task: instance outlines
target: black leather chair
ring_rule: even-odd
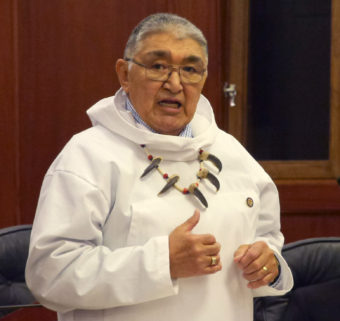
[[[36,301],[27,287],[25,281],[25,267],[27,259],[31,229],[31,225],[21,225],[0,229],[0,318],[9,313],[21,307],[30,306]]]
[[[340,321],[340,237],[338,238],[320,238],[308,239],[288,244],[283,247],[282,253],[292,270],[295,284],[293,290],[283,296],[256,298],[254,308],[254,321]],[[40,306],[35,304],[35,300],[25,283],[25,269],[28,253],[31,225],[21,225],[0,229],[0,318],[5,315],[21,307]]]
[[[254,303],[254,321],[340,321],[340,237],[324,237],[318,238],[307,239],[287,244],[283,248],[282,253],[292,270],[294,281],[294,288],[284,296],[272,297],[255,298]]]

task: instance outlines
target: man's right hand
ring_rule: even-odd
[[[185,222],[174,229],[169,236],[170,268],[170,273],[172,278],[176,278],[196,276],[215,273],[221,270],[222,266],[221,266],[219,253],[221,245],[217,243],[215,237],[210,234],[193,234],[192,232],[193,228],[197,225],[200,219],[200,212],[195,210],[194,214]],[[216,264],[212,266],[212,257],[216,257]]]

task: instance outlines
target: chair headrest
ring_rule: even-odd
[[[324,237],[320,238],[312,238],[290,243],[284,246],[282,253],[291,269],[294,277],[294,287],[299,287],[309,285],[340,279],[340,237]]]
[[[35,300],[28,288],[25,281],[25,269],[28,253],[31,230],[32,226],[30,225],[20,225],[11,227],[0,229],[0,306],[9,305],[34,303]],[[13,310],[0,310],[0,317],[2,317]]]

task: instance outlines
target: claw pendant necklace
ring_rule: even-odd
[[[162,157],[155,157],[150,153],[146,147],[143,143],[141,146],[146,153],[148,158],[151,162],[141,175],[141,179],[142,178],[155,169],[159,172],[166,181],[165,185],[158,194],[159,195],[163,194],[172,187],[176,189],[183,194],[191,194],[198,198],[201,203],[207,208],[208,204],[207,200],[199,189],[199,184],[200,180],[207,178],[210,183],[214,185],[217,191],[219,190],[220,184],[216,176],[212,174],[209,170],[204,167],[204,161],[209,161],[216,166],[219,172],[222,170],[222,164],[220,160],[215,156],[207,152],[200,150],[199,151],[198,159],[200,163],[200,169],[196,175],[198,179],[195,183],[190,184],[188,188],[181,188],[177,183],[180,179],[179,175],[173,175],[169,176],[168,173],[164,172],[159,166],[162,160]]]

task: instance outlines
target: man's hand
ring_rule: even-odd
[[[186,221],[173,230],[169,236],[170,268],[170,273],[172,278],[188,277],[214,273],[221,270],[220,255],[219,257],[220,246],[213,235],[207,234],[193,234],[192,229],[196,226],[200,219],[200,212],[195,210],[194,214]],[[215,265],[212,265],[212,257],[216,257],[216,261]]]
[[[234,261],[243,272],[244,278],[249,281],[248,286],[250,288],[255,289],[268,284],[272,282],[277,276],[279,272],[278,269],[278,264],[273,251],[269,247],[264,241],[259,241],[252,244],[242,245],[238,248],[234,255]]]

